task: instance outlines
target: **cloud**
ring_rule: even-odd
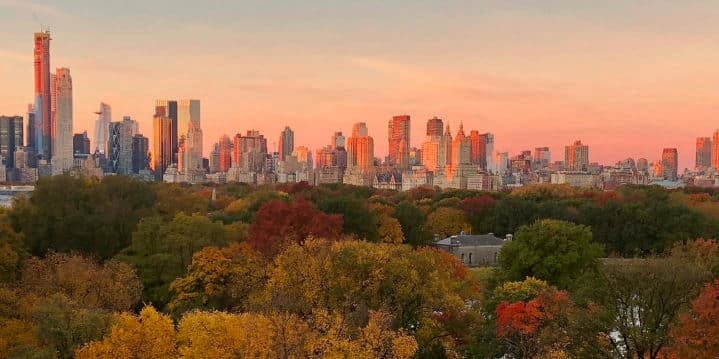
[[[41,4],[27,0],[0,0],[0,8],[8,8],[13,9],[19,12],[28,12],[35,16],[43,16],[64,17],[68,16],[68,14],[54,6],[46,4]]]

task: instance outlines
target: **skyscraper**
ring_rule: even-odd
[[[23,118],[20,116],[0,116],[0,153],[4,165],[10,168],[15,167],[14,154],[17,149],[23,146]],[[3,182],[5,178],[0,178]]]
[[[232,149],[233,145],[230,139],[226,134],[220,137],[218,144],[218,150],[219,154],[218,163],[218,170],[221,172],[227,172],[231,168],[232,164]]]
[[[698,137],[696,140],[696,158],[695,165],[696,169],[706,169],[712,165],[712,140],[708,137]]]
[[[90,154],[90,149],[91,147],[90,142],[91,142],[87,134],[87,130],[82,133],[77,133],[73,135],[73,154],[78,154],[85,155]]]
[[[347,152],[347,163],[348,167],[358,166],[365,174],[373,167],[374,159],[374,145],[373,138],[368,135],[368,130],[366,125],[364,122],[354,123],[353,127],[352,136],[347,139],[347,144],[346,148]]]
[[[462,165],[470,164],[471,145],[471,141],[465,134],[461,123],[458,132],[452,143],[451,158],[451,166],[453,170]]]
[[[171,132],[171,121],[169,117],[156,115],[153,119],[153,141],[152,162],[156,180],[162,180],[164,172],[171,163],[172,155]]]
[[[172,162],[175,163],[177,162],[178,145],[178,105],[177,101],[173,100],[155,100],[155,114],[157,115],[169,117],[171,121],[171,130],[172,152]]]
[[[177,117],[178,134],[178,147],[179,147],[180,138],[185,137],[184,150],[184,158],[180,159],[180,151],[178,148],[178,164],[182,161],[182,166],[183,172],[192,171],[201,171],[203,167],[202,164],[202,138],[200,101],[191,99],[183,99],[179,101]]]
[[[53,123],[52,149],[51,154],[54,173],[61,173],[70,169],[73,164],[73,96],[72,79],[70,75],[70,70],[66,68],[58,68],[56,72],[56,110]]]
[[[433,117],[433,118],[428,120],[426,127],[427,127],[426,132],[427,137],[433,140],[439,141],[443,134],[444,125],[443,124],[443,120],[437,117]]]
[[[661,166],[662,172],[662,178],[669,180],[677,180],[678,176],[678,152],[676,148],[664,148],[662,154]]]
[[[713,134],[712,140],[711,143],[712,147],[711,156],[711,167],[712,167],[719,170],[719,129],[717,129]]]
[[[332,137],[331,144],[335,149],[338,148],[345,148],[346,146],[346,141],[345,137],[341,131],[335,131]]]
[[[564,166],[567,171],[587,171],[589,164],[588,154],[589,150],[587,145],[582,144],[581,140],[577,140],[571,145],[565,147],[565,161]]]
[[[39,32],[34,34],[34,66],[35,88],[36,140],[37,154],[49,160],[51,149],[51,134],[52,130],[51,121],[51,86],[50,61],[50,43],[51,39],[49,31]]]
[[[536,147],[534,151],[533,158],[533,162],[536,163],[539,168],[543,168],[548,166],[551,161],[551,153],[549,147]]]
[[[132,139],[132,172],[137,173],[142,170],[147,170],[149,166],[149,142],[148,138],[140,134],[135,134]]]
[[[445,169],[445,167],[451,165],[452,151],[452,137],[449,124],[446,124],[445,131],[440,141],[439,145],[437,167],[440,169]]]
[[[133,173],[133,139],[136,133],[136,122],[132,120],[129,116],[125,116],[121,122],[111,122],[109,127],[110,137],[108,145],[108,172],[126,175]]]
[[[388,123],[388,140],[389,144],[388,148],[389,152],[389,164],[398,166],[401,168],[407,168],[408,166],[410,143],[410,115],[402,115],[400,116],[394,116]]]
[[[109,138],[109,125],[112,121],[110,105],[103,102],[100,105],[99,111],[94,113],[99,116],[98,117],[95,123],[95,131],[92,140],[91,152],[99,151],[100,153],[107,154],[108,152],[107,146]]]
[[[286,157],[287,156],[291,155],[294,150],[294,133],[289,127],[285,127],[283,131],[281,132],[278,144],[279,144],[278,152],[280,161],[285,161]]]
[[[265,168],[265,159],[267,155],[267,139],[257,131],[253,130],[247,131],[245,136],[237,134],[234,139],[234,146],[233,167],[237,167],[245,172],[249,172],[262,173]]]

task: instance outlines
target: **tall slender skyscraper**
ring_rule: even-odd
[[[94,136],[92,139],[91,152],[99,151],[101,153],[108,154],[108,149],[107,147],[109,139],[109,125],[112,121],[111,110],[111,106],[103,102],[100,105],[99,111],[94,113],[99,116],[98,117],[95,123],[95,129]]]
[[[410,137],[410,115],[402,115],[400,116],[395,116],[388,122],[389,163],[400,167],[401,168],[407,168],[409,161]]]
[[[56,110],[53,123],[52,154],[53,173],[61,173],[67,171],[73,166],[73,103],[72,80],[69,69],[65,68],[58,68],[56,72]]]
[[[708,137],[698,137],[696,140],[696,154],[695,169],[705,169],[711,166],[712,160],[712,140]]]
[[[226,134],[220,137],[218,144],[219,159],[218,171],[223,172],[227,172],[231,168],[232,164],[232,147],[233,145],[230,139]]]
[[[179,103],[177,112],[178,140],[178,147],[180,147],[179,142],[184,135],[184,151],[178,150],[178,165],[181,161],[183,172],[200,170],[203,168],[202,163],[202,135],[200,111],[200,101],[191,99],[182,99]],[[184,158],[180,159],[180,152],[184,154]]]
[[[121,122],[111,122],[109,127],[110,131],[110,139],[108,145],[108,172],[127,175],[133,173],[133,138],[136,133],[136,122],[132,120],[129,116],[125,116]]]
[[[283,131],[281,132],[278,144],[279,148],[278,147],[279,161],[285,161],[286,157],[292,154],[294,150],[294,133],[289,127],[285,127]]]
[[[51,39],[49,31],[39,32],[34,34],[34,66],[35,88],[35,104],[36,140],[37,154],[49,160],[51,153],[51,134],[52,130],[51,117],[51,85],[50,62],[50,43]]]
[[[717,129],[713,134],[712,141],[711,162],[711,167],[712,167],[719,170],[719,129]]]
[[[153,168],[156,180],[162,180],[164,172],[171,163],[172,155],[171,132],[171,121],[169,117],[156,115],[153,119],[153,150],[151,155],[152,159]]]
[[[173,100],[155,100],[155,115],[165,116],[170,118],[171,122],[172,159],[175,164],[177,162],[178,144],[179,137],[178,136],[178,105],[177,101]]]

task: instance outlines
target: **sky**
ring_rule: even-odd
[[[563,160],[564,146],[578,139],[590,146],[590,161],[611,164],[627,157],[659,160],[663,147],[679,147],[680,168],[693,167],[696,136],[710,136],[719,124],[719,6],[713,1],[461,0],[296,0],[188,1],[0,0],[0,114],[23,114],[33,98],[33,33],[48,25],[52,33],[51,68],[69,67],[73,78],[74,104],[74,131],[93,134],[95,115],[101,101],[111,105],[114,121],[128,114],[140,123],[140,131],[152,139],[152,115],[156,98],[192,98],[201,100],[205,155],[218,137],[258,128],[274,148],[285,125],[295,130],[295,144],[317,149],[328,144],[335,130],[349,135],[353,122],[367,122],[379,158],[387,152],[387,121],[394,115],[411,114],[411,144],[419,148],[424,138],[426,120],[436,115],[449,123],[454,136],[462,123],[467,134],[471,129],[495,133],[495,149],[514,155],[525,149],[549,145],[553,160]]]

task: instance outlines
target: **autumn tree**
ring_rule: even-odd
[[[25,248],[22,235],[18,233],[11,227],[10,222],[6,214],[0,212],[0,283],[11,282],[18,278],[24,261],[29,256]]]
[[[372,242],[379,242],[378,226],[379,218],[368,206],[366,200],[352,196],[331,196],[323,199],[318,202],[318,208],[326,213],[341,215],[342,223],[343,233],[348,234],[353,234],[362,239]]]
[[[172,281],[184,274],[186,269],[191,263],[194,253],[207,246],[221,246],[227,243],[223,226],[220,222],[213,222],[205,216],[199,214],[187,215],[183,213],[177,213],[171,221],[167,222],[158,216],[143,218],[134,234],[131,246],[118,256],[118,259],[134,265],[143,284],[143,300],[162,308],[170,300],[169,286]]]
[[[88,358],[155,358],[162,359],[179,357],[177,349],[176,334],[172,320],[168,317],[158,312],[153,308],[148,306],[143,309],[138,316],[127,313],[120,314],[114,320],[115,324],[111,328],[108,334],[102,340],[90,342],[76,351],[75,357],[79,359]]]
[[[439,207],[427,216],[427,229],[434,235],[439,235],[440,239],[443,239],[449,236],[458,234],[463,231],[468,233],[471,232],[471,226],[465,220],[464,212],[458,209],[449,207]]]
[[[593,242],[590,228],[563,221],[553,220],[540,220],[529,226],[523,226],[515,234],[513,240],[505,244],[500,252],[499,261],[501,266],[507,273],[511,280],[521,280],[528,276],[532,276],[546,281],[561,288],[567,288],[574,283],[576,279],[586,271],[593,270],[597,265],[597,259],[602,253],[601,246]]]
[[[310,202],[300,199],[294,202],[289,203],[282,201],[271,201],[263,205],[256,214],[250,227],[248,242],[253,248],[265,254],[270,255],[274,254],[284,245],[288,243],[295,243],[302,244],[309,236],[331,239],[339,238],[342,228],[342,216],[326,214],[316,209]]]
[[[691,302],[691,312],[687,313],[681,315],[678,323],[671,331],[672,344],[668,351],[680,358],[714,358],[719,357],[719,278],[713,281],[715,282],[705,284],[699,296]]]
[[[677,319],[680,310],[690,303],[710,274],[695,264],[687,263],[671,258],[650,258],[648,259],[618,259],[608,260],[601,268],[601,282],[592,285],[596,287],[595,302],[609,315],[596,315],[594,320],[607,319],[603,333],[615,349],[614,354],[622,357],[659,358],[663,349],[669,344],[669,331]]]
[[[261,291],[266,279],[266,263],[262,256],[247,245],[235,243],[223,248],[207,247],[195,253],[185,276],[175,279],[170,286],[174,297],[170,303],[170,310],[177,313],[195,309],[237,311],[241,311],[247,308],[247,302],[252,294]]]
[[[489,195],[484,195],[469,197],[462,200],[459,204],[459,208],[464,211],[465,215],[473,229],[476,231],[489,232],[493,231],[492,227],[486,223],[491,215],[492,211],[496,205],[496,200]]]
[[[57,253],[53,253],[44,258],[31,258],[26,262],[19,285],[20,290],[24,293],[30,293],[38,297],[48,297],[54,294],[61,294],[80,304],[85,308],[100,308],[110,311],[116,311],[129,310],[140,300],[141,286],[134,269],[127,264],[116,261],[110,261],[100,264],[91,259],[78,255],[72,255]]]
[[[564,328],[568,326],[570,313],[573,309],[573,305],[566,292],[549,290],[526,302],[521,301],[513,302],[504,301],[499,303],[496,310],[496,334],[507,355],[514,358],[544,358],[565,354],[565,348],[572,339]]]

